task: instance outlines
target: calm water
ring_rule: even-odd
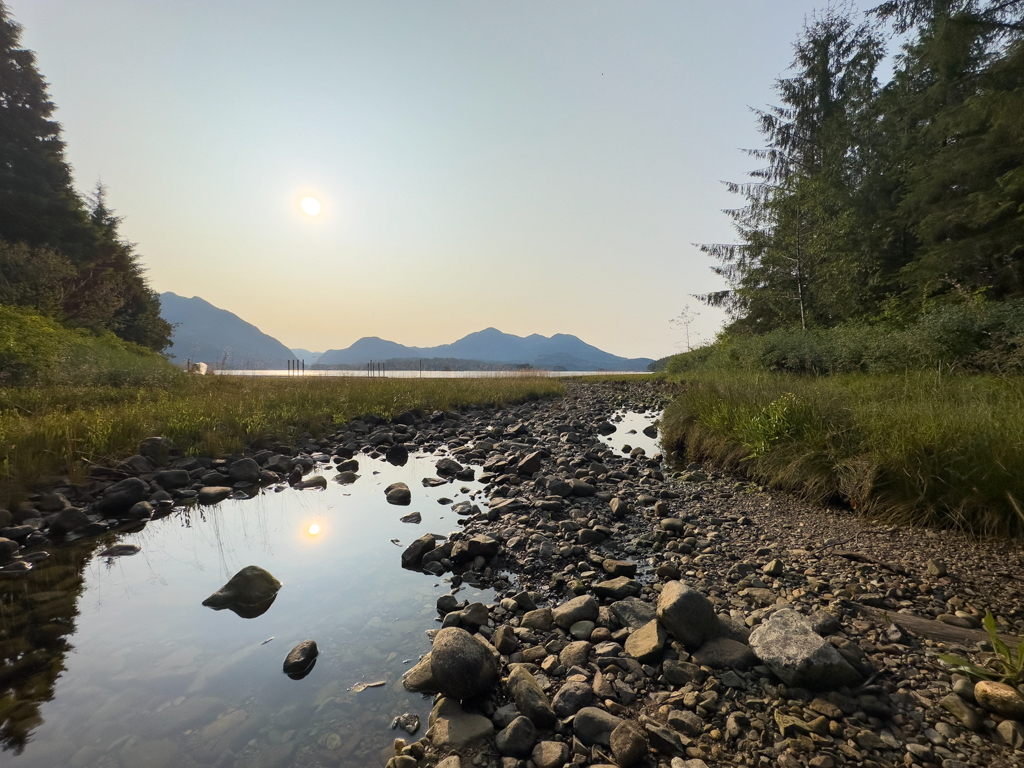
[[[0,699],[0,764],[14,768],[215,766],[383,765],[380,752],[405,733],[389,729],[393,717],[408,712],[419,714],[423,722],[417,738],[425,731],[430,700],[403,690],[400,676],[430,647],[424,631],[434,626],[436,598],[451,588],[442,579],[400,568],[401,547],[426,532],[445,534],[458,528],[454,512],[437,498],[466,499],[480,484],[458,482],[433,489],[422,488],[420,478],[433,475],[434,457],[412,458],[404,468],[361,457],[359,481],[346,487],[330,482],[326,491],[267,490],[252,500],[223,502],[214,508],[178,510],[138,531],[56,549],[27,576],[0,580],[0,647],[8,665],[18,659],[18,670],[0,666],[0,686],[15,685],[15,698]],[[253,620],[203,607],[200,603],[245,565],[257,565],[271,571],[284,585],[269,611]],[[303,681],[290,680],[280,669],[286,654],[296,643],[313,638],[321,651],[315,667]],[[400,479],[413,489],[413,505],[404,508],[387,504],[382,489]],[[109,560],[95,555],[116,540],[141,546],[140,554]],[[493,594],[464,588],[458,597],[489,602]],[[400,523],[400,515],[421,511],[421,525]],[[384,680],[386,686],[355,692],[353,685]],[[330,480],[334,470],[323,466],[320,471]]]
[[[636,374],[646,374],[647,372],[629,371],[625,372],[607,371],[537,371],[533,372],[513,371],[431,371],[387,370],[384,375],[389,378],[502,378],[522,376],[530,373],[546,377],[561,377]],[[217,375],[271,376],[291,376],[295,374],[286,370],[225,370],[216,372]],[[366,370],[306,370],[301,376],[315,376],[368,377]]]

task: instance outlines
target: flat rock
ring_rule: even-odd
[[[486,740],[493,736],[494,728],[490,720],[480,715],[466,713],[456,700],[443,696],[432,709],[429,720],[430,728],[427,734],[434,746],[439,749],[456,749],[469,746]]]
[[[789,686],[807,688],[813,690],[824,690],[857,685],[864,679],[838,651],[835,647],[813,631],[809,622],[797,612],[790,609],[785,609],[776,612],[765,622],[754,629],[750,637],[750,647],[765,666]]]
[[[602,744],[610,747],[610,735],[623,720],[601,709],[594,707],[584,707],[577,712],[573,722],[573,733],[584,745],[589,746],[596,744]]]
[[[656,663],[660,658],[667,639],[667,632],[656,619],[649,622],[643,627],[631,633],[624,644],[625,652],[642,663]]]

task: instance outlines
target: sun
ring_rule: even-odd
[[[320,526],[314,523],[315,524],[310,525],[308,529],[309,534],[313,535],[317,535],[320,531]]]
[[[304,213],[310,216],[317,216],[321,211],[321,204],[315,197],[305,197],[300,202],[300,207]]]

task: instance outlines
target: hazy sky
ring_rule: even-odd
[[[615,354],[658,358],[678,350],[685,335],[668,323],[688,304],[699,313],[690,337],[711,338],[722,318],[688,295],[722,287],[693,243],[731,240],[729,221],[719,210],[737,205],[718,180],[741,180],[753,161],[737,150],[760,145],[750,108],[772,102],[772,83],[792,61],[791,46],[815,2],[794,0],[507,2],[427,0],[237,0],[7,0],[51,88],[80,190],[102,178],[128,238],[137,243],[154,289],[204,297],[293,347],[341,348],[368,334],[415,346],[443,344],[490,325],[516,335],[570,333]],[[319,198],[324,210],[310,218],[298,206],[304,195]]]

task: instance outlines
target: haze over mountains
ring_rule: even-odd
[[[491,328],[470,334],[452,343],[433,347],[411,347],[375,337],[364,337],[345,349],[331,349],[320,355],[301,348],[290,349],[232,313],[218,308],[198,297],[185,298],[169,292],[161,294],[162,316],[175,326],[168,355],[181,363],[188,359],[231,369],[284,369],[287,359],[305,359],[307,367],[315,362],[322,366],[361,366],[368,362],[399,359],[438,358],[483,362],[509,366],[526,365],[541,369],[576,371],[602,370],[643,371],[652,360],[646,358],[625,358],[610,354],[584,342],[576,336],[561,334],[545,337],[538,334],[520,337]]]

